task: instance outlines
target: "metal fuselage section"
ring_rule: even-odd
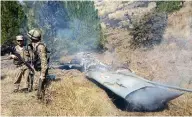
[[[137,78],[137,75],[136,75],[132,73],[127,73],[130,75],[126,75],[118,73],[111,72],[95,71],[88,71],[87,74],[88,77],[95,80],[105,87],[110,90],[114,93],[121,97],[125,100],[125,105],[127,110],[132,111],[156,111],[164,109],[166,106],[167,102],[181,95],[183,94],[179,92],[168,91],[170,90],[163,88],[161,88],[153,84],[151,84],[140,78]]]
[[[129,94],[132,92],[145,87],[150,86],[154,86],[154,85],[141,81],[143,80],[138,79],[135,77],[127,76],[120,74],[112,72],[108,72],[94,71],[88,71],[87,75],[88,77],[93,79],[95,80],[106,87],[112,91],[116,94],[123,98],[124,98]]]
[[[75,66],[74,64],[80,65],[88,78],[96,81],[117,95],[123,98],[125,102],[126,108],[127,110],[132,111],[157,111],[165,108],[167,103],[171,100],[176,98],[183,94],[184,93],[178,92],[174,92],[165,87],[161,87],[156,84],[137,75],[131,72],[121,72],[113,71],[110,66],[108,66],[97,60],[88,56],[88,57],[84,55],[79,57],[80,58],[78,63],[72,62],[77,60],[73,60],[70,64]],[[78,58],[77,56],[76,59]]]

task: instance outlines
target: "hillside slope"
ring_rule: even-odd
[[[115,69],[122,68],[129,68],[137,74],[151,80],[163,83],[192,89],[192,24],[192,2],[186,2],[184,7],[168,16],[168,25],[164,33],[162,43],[150,49],[142,48],[133,50],[129,47],[131,38],[129,30],[126,29],[132,29],[131,21],[140,17],[155,7],[154,2],[134,2],[104,1],[100,0],[96,3],[105,33],[107,42],[105,46],[108,50],[102,54],[93,53],[98,59],[107,64],[112,65]],[[177,116],[192,116],[192,93],[186,93],[178,98],[170,102],[165,110],[158,112],[131,112],[125,111],[117,104],[122,104],[122,100],[106,91],[86,78],[84,73],[82,73],[76,70],[72,70],[50,69],[50,74],[55,74],[57,80],[52,82],[46,93],[46,100],[42,102],[36,99],[36,91],[29,93],[13,93],[13,84],[15,80],[14,77],[17,71],[16,71],[15,67],[10,60],[1,61],[1,115],[6,116],[74,116],[78,115],[83,116],[91,116],[102,115],[111,116],[115,115],[122,116]],[[62,56],[60,62],[69,61],[72,56]],[[128,17],[132,15],[136,17]]]
[[[191,79],[192,74],[191,70],[192,62],[191,57],[192,59],[192,25],[191,27],[192,21],[192,2],[185,2],[183,7],[178,11],[172,13],[168,15],[167,25],[163,34],[163,38],[161,44],[154,47],[150,49],[142,48],[134,50],[130,49],[130,41],[132,37],[130,35],[130,31],[124,28],[114,27],[112,28],[111,26],[105,27],[107,44],[106,42],[105,47],[109,50],[105,54],[109,59],[109,64],[117,64],[114,66],[129,66],[132,70],[141,75],[147,78],[152,79],[166,83],[179,86],[185,86],[187,82],[190,88],[192,77]],[[101,11],[100,15],[104,10],[107,14],[101,17],[104,24],[108,24],[105,21],[105,17],[109,16],[108,12],[117,16],[114,12],[122,12],[122,16],[126,15],[123,11],[129,11],[129,7],[133,12],[132,8],[133,9],[138,12],[141,16],[145,13],[150,12],[146,9],[151,9],[150,5],[154,2],[147,3],[149,2],[144,2],[149,5],[142,6],[143,2],[134,2],[123,3],[119,1],[115,1],[111,3],[115,5],[114,9],[109,9],[112,8],[106,5],[102,1],[99,5],[102,3],[104,4],[98,7]],[[143,12],[140,12],[140,6],[142,10],[143,8]],[[131,5],[135,7],[130,8]],[[120,19],[123,21],[125,19]],[[119,10],[120,5],[121,9]],[[124,7],[121,6],[124,5]],[[123,4],[128,4],[126,5]]]

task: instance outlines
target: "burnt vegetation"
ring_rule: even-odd
[[[157,2],[156,3],[156,7],[153,11],[146,14],[138,21],[134,21],[133,23],[133,27],[134,27],[131,31],[130,35],[132,36],[131,43],[131,48],[136,49],[136,48],[145,47],[150,48],[154,46],[155,45],[160,44],[163,37],[162,37],[167,26],[167,22],[168,14],[178,10],[182,7],[182,2],[180,1],[159,1]]]
[[[134,36],[133,37],[131,41],[132,44],[131,45],[132,48],[145,47],[151,47],[156,44],[160,44],[161,42],[164,31],[167,24],[167,15],[164,13],[148,13],[150,14],[146,14],[139,22],[133,24],[134,28],[130,34],[130,35]]]

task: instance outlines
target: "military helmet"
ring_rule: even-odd
[[[19,41],[25,40],[23,39],[25,38],[21,35],[17,35],[19,36],[16,36],[16,40]]]
[[[41,31],[38,29],[34,29],[30,30],[27,34],[28,35],[30,39],[35,40],[40,40],[41,38]]]

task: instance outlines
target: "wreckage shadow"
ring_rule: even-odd
[[[162,111],[166,109],[169,109],[167,104],[163,107],[165,108],[159,108],[158,110],[152,111],[138,110],[134,110],[131,108],[130,108],[128,103],[121,97],[117,95],[110,90],[105,87],[99,83],[95,80],[93,79],[88,78],[90,77],[86,77],[87,79],[97,85],[97,86],[105,91],[115,106],[119,109],[123,111],[136,112],[158,112]]]
[[[67,65],[63,64],[65,65],[61,64],[62,65],[57,68],[64,70],[62,69],[67,70],[76,69],[80,71],[81,72],[83,72],[84,71],[82,66],[78,66],[72,65],[70,68],[70,64],[68,65]]]
[[[53,82],[58,82],[62,80],[61,78],[57,78],[53,80],[50,81]]]
[[[105,87],[103,86],[99,83],[93,79],[91,79],[87,77],[87,79],[95,84],[100,88],[104,90],[112,101],[117,108],[122,110],[125,111],[126,111],[126,107],[125,100],[111,91]]]

